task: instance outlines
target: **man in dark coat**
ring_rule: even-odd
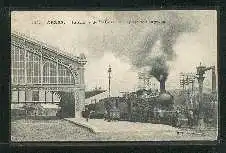
[[[88,108],[87,107],[85,108],[84,117],[85,117],[87,122],[88,122],[89,116],[90,113]]]

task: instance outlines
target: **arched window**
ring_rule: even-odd
[[[27,61],[26,65],[27,71],[27,83],[31,84],[31,83],[35,84],[36,82],[36,84],[41,83],[40,67],[40,56],[27,51],[26,56],[26,61]]]
[[[15,84],[21,84],[25,83],[24,74],[25,76],[25,57],[24,59],[25,51],[23,49],[14,45],[12,45],[11,48],[11,69],[12,83]]]
[[[66,67],[59,64],[57,67],[57,63],[53,63],[49,61],[48,61],[44,64],[43,71],[43,83],[48,84],[74,84],[74,82],[75,82],[73,77],[71,73]]]
[[[57,84],[57,67],[56,63],[52,63],[48,61],[44,64],[43,70],[43,74],[44,72],[43,77],[43,83],[50,84]]]
[[[74,84],[75,81],[73,77],[72,76],[71,72],[65,67],[61,65],[60,64],[58,68],[59,70],[59,83],[62,84]]]

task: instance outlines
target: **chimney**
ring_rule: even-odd
[[[212,92],[216,92],[216,77],[215,70],[215,66],[213,66],[212,71]]]
[[[165,80],[162,74],[160,77],[160,91],[161,93],[165,93],[166,92],[165,87]]]

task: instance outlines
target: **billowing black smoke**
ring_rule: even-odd
[[[164,57],[158,56],[160,57],[153,58],[151,62],[150,60],[150,65],[152,66],[150,70],[149,69],[149,74],[153,76],[159,81],[160,81],[161,74],[162,76],[162,80],[167,80],[168,72],[169,68],[166,63],[166,59],[165,61]]]
[[[92,55],[96,55],[100,56],[102,52],[108,51],[113,53],[115,57],[119,58],[124,61],[131,63],[138,71],[144,71],[149,74],[154,76],[158,80],[160,81],[160,76],[163,75],[164,80],[168,80],[167,79],[170,69],[169,62],[174,60],[176,58],[176,54],[174,50],[174,46],[178,38],[182,33],[186,33],[195,32],[199,28],[199,24],[195,13],[182,11],[172,12],[174,11],[152,11],[148,12],[144,11],[134,12],[127,11],[121,12],[116,12],[108,14],[115,21],[124,21],[119,24],[101,25],[98,26],[103,26],[103,29],[99,29],[98,36],[102,36],[101,44],[98,38],[91,35],[87,38],[91,39],[87,45],[91,51]],[[151,23],[145,23],[129,24],[125,22],[131,20],[136,21],[140,21],[145,20],[150,21],[154,20],[160,22],[165,21],[165,23],[159,23],[155,24]]]
[[[160,81],[160,76],[162,76],[164,81],[166,81],[169,73],[169,66],[168,62],[174,60],[176,56],[176,54],[173,48],[177,40],[177,39],[182,33],[193,32],[197,30],[198,25],[199,24],[195,23],[197,25],[192,24],[194,20],[185,20],[183,17],[171,12],[170,12],[166,14],[161,14],[161,16],[160,20],[165,20],[166,22],[165,24],[153,26],[146,30],[146,33],[143,40],[142,39],[143,43],[141,43],[139,49],[130,54],[129,53],[132,64],[139,69],[146,68],[145,72],[153,76],[159,81]]]

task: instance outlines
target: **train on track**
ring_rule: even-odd
[[[99,102],[94,104],[90,104],[86,106],[90,111],[90,118],[105,118],[105,120],[110,121],[120,120],[138,122],[144,122],[157,123],[164,124],[175,125],[177,121],[177,113],[174,108],[174,97],[168,92],[163,92],[161,93],[157,91],[154,91],[142,89],[131,93],[125,94],[121,97],[110,97],[102,99]]]

